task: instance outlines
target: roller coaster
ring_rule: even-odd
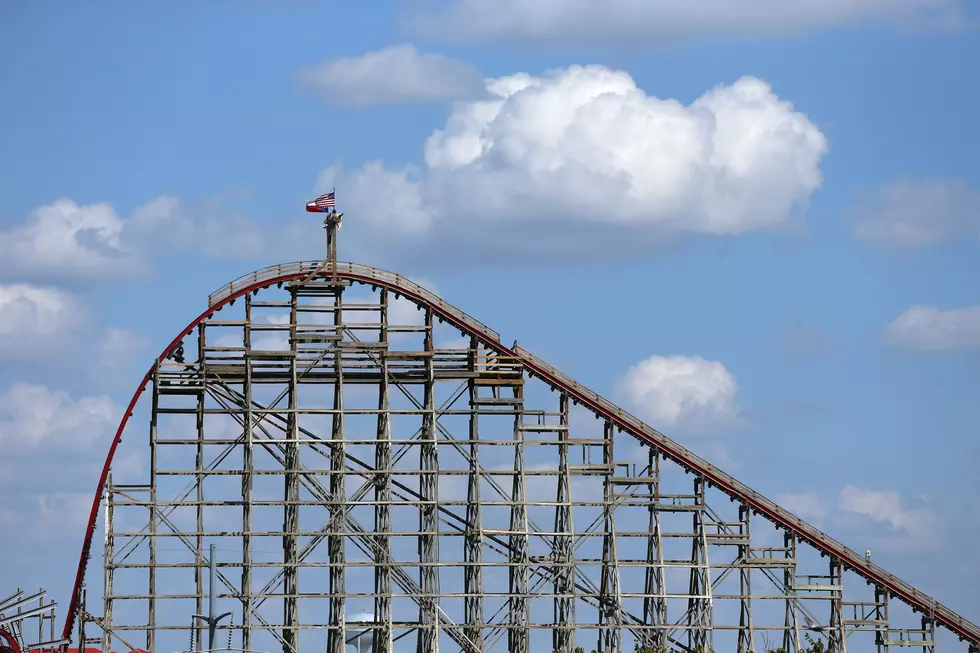
[[[110,650],[195,651],[206,649],[204,612],[210,591],[229,618],[217,626],[231,650],[340,653],[367,640],[372,653],[458,651],[728,652],[887,651],[898,647],[980,653],[980,627],[794,515],[521,347],[504,345],[498,333],[402,275],[335,259],[336,236],[327,259],[270,266],[235,280],[209,296],[206,308],[160,354],[134,394],[115,433],[93,501],[60,643]],[[143,452],[149,462],[145,477],[117,479],[111,464],[123,446]],[[88,567],[102,525],[101,575]]]

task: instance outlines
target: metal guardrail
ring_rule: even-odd
[[[958,634],[962,638],[980,646],[980,628],[930,597],[789,512],[588,388],[519,346],[512,349],[501,344],[499,334],[471,316],[446,302],[430,291],[398,274],[359,264],[337,262],[336,275],[368,283],[374,282],[416,297],[438,309],[440,313],[453,319],[461,326],[479,335],[489,344],[506,354],[514,355],[531,371],[607,417],[635,436],[657,445],[683,466],[704,476],[708,482],[741,499],[768,518],[789,528],[818,548],[835,556],[860,574],[885,587],[904,601]],[[324,264],[322,260],[295,262],[269,266],[234,280],[209,296],[209,306],[213,307],[234,294],[269,281],[312,273]],[[328,266],[323,273],[333,273],[333,266]]]

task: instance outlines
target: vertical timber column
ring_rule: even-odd
[[[784,544],[785,556],[789,561],[784,572],[784,591],[786,595],[785,604],[783,648],[787,653],[798,651],[800,638],[798,630],[795,600],[796,590],[796,571],[797,567],[796,552],[796,540],[791,532],[785,532],[784,537]]]
[[[195,614],[203,615],[204,585],[203,579],[205,562],[203,553],[204,511],[203,503],[205,499],[203,487],[204,479],[204,450],[205,380],[203,371],[205,336],[205,327],[203,321],[198,327],[198,355],[201,390],[197,396],[196,415],[195,484],[197,506],[196,511],[195,566]],[[205,626],[203,620],[192,620],[197,623],[193,627],[193,639],[198,649],[203,649]]]
[[[111,473],[107,479],[105,493],[106,509],[105,516],[104,558],[104,590],[101,651],[105,653],[110,653],[113,618],[113,599],[114,589],[113,585],[115,564],[114,559],[114,535],[113,531],[114,505],[115,500]],[[80,639],[79,648],[85,649],[85,641]]]
[[[483,573],[483,549],[481,495],[481,470],[479,462],[479,416],[478,389],[475,378],[471,377],[468,382],[469,398],[469,465],[464,552],[464,618],[466,625],[466,636],[473,645],[476,653],[483,653],[483,596],[484,592]],[[471,374],[475,374],[477,369],[477,358],[480,344],[475,336],[470,339],[470,350],[468,358],[468,368]]]
[[[438,526],[437,514],[439,473],[438,456],[438,445],[436,440],[433,356],[433,318],[431,309],[425,308],[424,352],[425,370],[422,428],[422,440],[420,446],[420,491],[421,497],[419,535],[420,569],[420,585],[421,593],[417,650],[421,653],[437,653],[439,646],[439,623],[438,600],[439,589],[438,566],[439,553]]]
[[[77,614],[78,623],[77,634],[78,648],[84,651],[87,647],[86,625],[87,595],[87,591],[83,584],[81,591],[80,605],[81,607]]]
[[[518,403],[515,408],[514,436],[514,463],[512,489],[509,543],[510,555],[509,578],[510,608],[508,636],[508,653],[529,653],[529,621],[528,579],[529,573],[528,538],[528,517],[525,487],[524,440],[523,424],[524,416],[523,387],[517,384],[514,388],[514,396]]]
[[[660,495],[660,486],[659,469],[661,455],[653,446],[649,447],[648,470],[651,480],[648,514],[648,528],[646,570],[644,597],[644,624],[657,627],[652,631],[645,631],[644,637],[647,647],[656,650],[666,648],[667,602],[665,595],[664,565],[661,528],[659,515]]]
[[[298,650],[298,568],[297,533],[299,529],[299,459],[298,428],[297,345],[298,293],[295,287],[291,290],[289,335],[290,345],[288,395],[288,408],[284,464],[285,468],[283,543],[284,582],[283,599],[284,616],[283,627],[283,653],[293,653]]]
[[[375,483],[375,503],[376,561],[374,578],[375,594],[375,620],[381,627],[374,632],[372,653],[391,653],[393,644],[391,590],[392,559],[391,550],[392,450],[391,441],[388,354],[387,348],[388,336],[388,290],[380,289],[379,342],[383,344],[380,353],[380,370],[376,452],[375,459],[376,478]]]
[[[694,479],[694,493],[696,508],[693,513],[693,531],[688,613],[689,631],[689,646],[708,648],[710,644],[709,640],[713,635],[710,625],[711,621],[710,608],[710,595],[711,587],[707,553],[705,526],[705,515],[706,503],[704,478],[697,474]]]
[[[714,650],[714,637],[713,590],[707,530],[704,519],[706,511],[700,513],[702,517],[699,540],[702,569],[701,583],[704,594],[701,601],[702,611],[702,621],[706,638],[706,649]],[[707,485],[703,477],[701,477],[701,492],[702,502],[706,506],[707,500],[706,493]]]
[[[343,334],[342,289],[339,285],[335,289],[334,314],[334,349],[335,387],[334,392],[330,468],[330,533],[328,537],[328,554],[330,566],[329,583],[329,610],[328,653],[343,653],[345,649],[345,609],[346,589],[345,564],[346,566],[344,533],[347,518],[346,501],[345,427],[343,387],[344,383],[342,346]]]
[[[890,624],[888,614],[888,603],[889,597],[887,592],[881,586],[875,585],[876,618],[879,622],[876,629],[876,643],[878,653],[888,653],[889,648],[888,644]]]
[[[155,610],[156,606],[156,592],[157,508],[156,482],[157,456],[157,430],[159,399],[159,378],[161,361],[157,359],[153,376],[149,442],[150,446],[149,459],[149,524],[148,593],[148,619],[146,633],[146,650],[152,652],[156,651],[155,642],[156,618]]]
[[[846,637],[843,620],[843,569],[839,559],[831,557],[829,565],[829,582],[831,586],[830,607],[830,615],[828,633],[828,653],[846,653]]]
[[[614,448],[614,424],[606,420],[604,428],[603,463],[604,472],[603,513],[603,547],[600,592],[599,620],[600,618],[599,647],[600,653],[620,653],[621,647],[622,613],[618,559],[615,531],[615,499],[612,478],[615,467]]]
[[[558,447],[559,457],[554,530],[555,534],[555,547],[554,616],[553,649],[559,653],[572,653],[575,645],[574,574],[574,551],[573,547],[574,529],[570,474],[568,462],[569,418],[569,400],[566,393],[562,393],[559,402],[560,423],[563,428],[558,431],[559,442]]]
[[[241,646],[244,652],[251,649],[252,602],[252,518],[254,455],[253,416],[252,405],[253,399],[252,378],[253,366],[251,352],[251,293],[245,297],[245,323],[243,328],[244,370],[243,390],[245,406],[245,418],[242,451],[242,558],[241,581],[242,621]],[[200,338],[202,353],[202,383],[206,382],[203,365],[203,349],[206,342],[203,327]]]
[[[933,610],[931,607],[929,615],[923,615],[921,620],[923,635],[923,640],[927,643],[923,645],[923,653],[935,653],[935,622]]]
[[[744,537],[739,547],[740,597],[740,624],[738,644],[738,653],[747,653],[755,650],[754,630],[751,603],[751,568],[748,563],[751,556],[751,512],[745,504],[739,504],[739,519]]]

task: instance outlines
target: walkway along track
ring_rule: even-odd
[[[815,528],[584,386],[520,347],[508,348],[501,343],[499,334],[419,285],[397,274],[354,263],[338,263],[324,267],[324,260],[298,262],[269,266],[233,281],[209,296],[209,308],[189,324],[165,349],[158,360],[165,359],[197,325],[240,297],[272,285],[303,279],[312,273],[320,277],[336,276],[343,280],[385,288],[431,309],[439,318],[461,330],[477,337],[502,355],[515,357],[521,361],[530,376],[537,376],[553,388],[567,393],[572,400],[587,407],[599,417],[608,420],[622,431],[657,449],[690,472],[701,475],[709,485],[714,486],[821,552],[838,559],[843,566],[884,589],[916,611],[930,618],[976,648],[980,648],[980,627]],[[125,428],[139,398],[151,380],[155,362],[144,378],[129,404],[111,444],[93,501],[62,637],[70,637],[78,607],[98,513],[110,467]]]

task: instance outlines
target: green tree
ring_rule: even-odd
[[[831,644],[827,644],[821,639],[814,640],[808,633],[804,635],[806,642],[806,647],[801,649],[800,653],[830,653],[836,649],[833,645],[833,634],[830,635],[828,639]],[[781,647],[776,649],[771,649],[766,653],[785,653],[784,649]]]

